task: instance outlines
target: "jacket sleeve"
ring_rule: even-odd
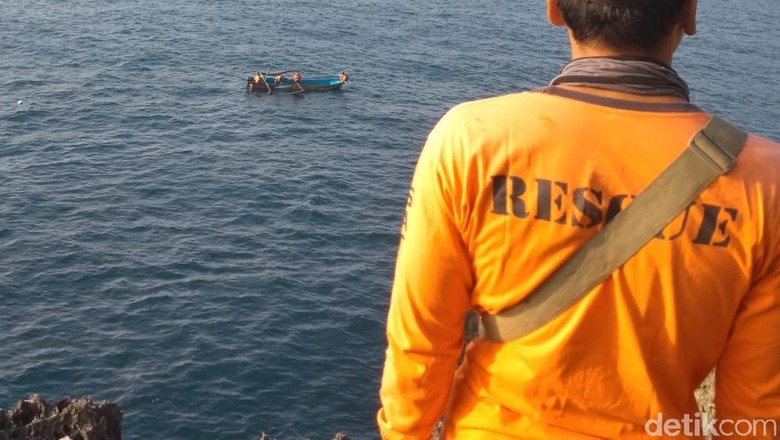
[[[743,300],[738,311],[728,340],[717,367],[716,378],[716,410],[718,419],[725,420],[734,427],[732,423],[742,419],[762,421],[767,423],[757,423],[758,430],[754,438],[777,438],[780,433],[780,258],[776,258],[768,274],[756,282]],[[763,434],[764,424],[768,427],[767,435]],[[745,421],[741,429],[745,429]]]
[[[383,439],[429,439],[446,405],[463,340],[465,315],[468,308],[473,279],[471,265],[458,223],[459,199],[453,192],[457,184],[457,166],[446,124],[441,121],[430,135],[417,163],[404,218],[387,323],[387,350],[380,394],[382,406],[376,417]]]

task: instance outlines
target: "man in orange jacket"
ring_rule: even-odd
[[[418,161],[404,219],[387,326],[388,345],[377,419],[383,439],[427,439],[443,415],[445,439],[589,439],[702,438],[707,434],[739,433],[754,438],[779,438],[780,407],[780,146],[751,134],[732,171],[714,181],[699,197],[636,255],[571,308],[540,329],[506,344],[478,339],[469,345],[464,362],[456,369],[464,337],[464,318],[469,308],[490,316],[523,300],[622,209],[684,150],[690,139],[711,117],[689,102],[687,85],[669,65],[683,36],[695,34],[696,0],[547,0],[548,17],[552,24],[569,28],[573,60],[547,88],[462,104],[449,111],[431,132]],[[698,413],[693,391],[715,366],[717,370],[717,424]]]

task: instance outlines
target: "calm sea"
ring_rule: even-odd
[[[126,439],[255,439],[262,430],[282,439],[327,438],[342,430],[359,439],[376,438],[374,420],[384,347],[384,322],[405,195],[419,148],[435,120],[457,102],[541,86],[558,72],[569,56],[564,33],[545,24],[543,1],[486,0],[478,3],[361,0],[299,1],[0,0],[0,407],[7,408],[35,391],[50,400],[66,394],[118,402],[125,412],[123,431]],[[675,67],[689,81],[694,101],[764,136],[779,140],[780,3],[775,0],[700,1],[700,35],[686,41]],[[253,95],[245,91],[243,77],[259,69],[279,70],[300,68],[305,75],[351,73],[344,91],[293,96]]]

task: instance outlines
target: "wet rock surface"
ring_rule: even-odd
[[[0,440],[121,440],[121,428],[122,412],[116,404],[106,402],[94,403],[90,397],[75,399],[66,397],[50,404],[45,401],[39,395],[33,394],[28,399],[19,401],[14,409],[6,410],[0,409]]]

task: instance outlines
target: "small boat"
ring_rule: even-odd
[[[310,91],[318,91],[335,90],[340,89],[350,78],[344,71],[335,76],[326,76],[309,78],[303,77],[299,71],[290,70],[286,71],[271,73],[262,73],[258,71],[254,76],[246,77],[248,91],[262,91],[270,94],[274,92],[284,92],[294,94]]]

